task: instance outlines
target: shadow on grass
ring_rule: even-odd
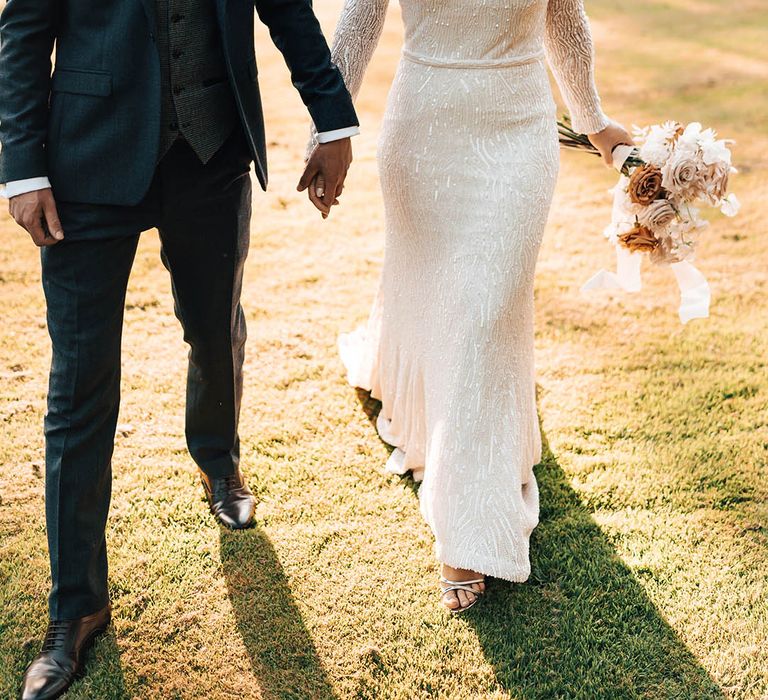
[[[250,658],[254,674],[264,700],[324,700],[336,697],[294,599],[281,564],[266,534],[257,527],[246,531],[234,532],[222,529],[220,543],[222,565],[238,628]]]
[[[544,447],[543,462],[535,469],[541,493],[541,520],[531,541],[532,577],[522,586],[494,580],[490,595],[465,619],[474,627],[487,660],[494,666],[498,682],[517,699],[582,698],[586,700],[617,700],[625,698],[686,699],[726,698],[722,692],[664,619],[579,499],[543,437]]]
[[[488,596],[464,618],[474,628],[487,660],[493,665],[498,683],[515,698],[530,700],[577,699],[581,700],[664,699],[692,700],[722,699],[726,697],[663,617],[593,519],[565,476],[542,432],[543,458],[536,471],[540,491],[541,517],[531,542],[532,574],[528,582],[523,585],[494,580]],[[374,426],[381,406],[367,391],[357,390],[357,398],[369,420]],[[409,476],[402,478],[416,495],[418,487]]]

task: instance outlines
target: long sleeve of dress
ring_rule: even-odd
[[[332,49],[332,59],[341,72],[349,92],[356,98],[361,86],[365,72],[379,41],[384,25],[389,0],[346,0],[335,32]]]
[[[598,132],[608,125],[609,120],[603,112],[594,79],[594,58],[593,45],[589,21],[585,12],[583,0],[548,0],[544,41],[547,57],[564,100],[570,112],[573,127],[575,131],[589,134]]]
[[[347,88],[353,98],[357,97],[368,65],[379,41],[384,26],[389,0],[346,0],[335,33],[332,48],[332,60],[340,71]],[[316,140],[316,132],[313,127],[310,151]]]

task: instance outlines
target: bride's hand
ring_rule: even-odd
[[[628,132],[618,123],[612,122],[601,131],[594,134],[588,135],[589,140],[599,151],[606,165],[611,167],[613,163],[613,158],[612,153],[615,147],[623,144],[630,145],[634,145],[634,141]]]
[[[342,190],[349,167],[352,161],[352,150],[350,136],[325,143],[318,144],[310,155],[303,173],[297,187],[298,192],[308,190],[309,199],[321,213],[323,218],[327,218],[333,205],[338,203],[337,199]]]

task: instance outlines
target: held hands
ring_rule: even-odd
[[[63,239],[64,235],[51,188],[21,194],[11,198],[9,202],[9,210],[15,221],[29,233],[33,241],[37,246],[41,247],[54,245]]]
[[[328,218],[332,206],[338,204],[338,198],[341,194],[349,167],[352,161],[351,138],[345,138],[323,144],[318,144],[308,158],[305,169],[297,186],[299,192],[308,190],[309,199],[322,214],[323,219]]]
[[[588,135],[589,140],[598,150],[607,166],[611,167],[613,163],[613,150],[619,145],[634,145],[634,141],[628,132],[619,124],[612,122],[600,132]]]

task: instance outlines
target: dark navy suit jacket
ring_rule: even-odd
[[[155,0],[8,0],[0,21],[0,183],[48,175],[58,200],[99,204],[136,205],[148,190],[155,170],[160,138],[160,70],[155,38]],[[295,84],[319,132],[358,125],[352,102],[338,70],[331,63],[330,52],[308,0],[215,0],[229,78],[262,188],[267,186],[267,170],[264,125],[254,49],[254,7],[284,56]],[[55,68],[51,75],[51,56],[55,45]]]

